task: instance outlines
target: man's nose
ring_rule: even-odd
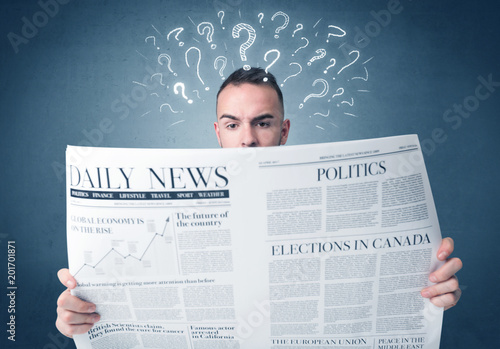
[[[258,139],[257,141],[256,133],[252,126],[249,125],[244,127],[242,131],[241,146],[244,147],[254,147],[258,146]]]

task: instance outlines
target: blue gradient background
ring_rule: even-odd
[[[20,34],[24,17],[29,19],[41,9],[37,1],[8,1],[1,3],[0,102],[0,169],[0,265],[0,321],[0,346],[4,348],[73,348],[73,343],[58,336],[54,323],[57,297],[63,289],[56,277],[57,270],[67,265],[65,226],[65,185],[53,169],[54,163],[64,164],[65,147],[87,139],[83,132],[93,130],[106,117],[112,121],[113,131],[103,136],[98,145],[117,147],[204,148],[218,146],[212,128],[215,107],[213,99],[221,80],[208,79],[211,90],[205,103],[193,103],[181,116],[155,112],[141,117],[149,108],[146,101],[135,107],[123,121],[111,106],[123,94],[130,94],[136,80],[140,81],[146,74],[144,58],[135,52],[144,48],[144,38],[153,34],[152,23],[164,31],[189,24],[188,15],[195,21],[211,20],[218,31],[217,7],[225,3],[227,20],[241,11],[243,21],[259,26],[257,13],[264,11],[268,25],[278,25],[267,18],[280,9],[289,14],[292,22],[314,23],[317,19],[362,28],[373,19],[369,11],[387,9],[387,1],[144,1],[71,1],[59,7],[58,13],[15,53],[7,35],[11,32]],[[474,93],[480,75],[500,82],[499,5],[497,1],[445,1],[400,1],[404,9],[362,51],[365,58],[374,57],[369,64],[371,91],[356,100],[356,118],[331,116],[338,127],[331,126],[328,118],[313,118],[296,107],[313,88],[289,81],[284,89],[287,114],[292,123],[289,145],[346,140],[415,133],[423,140],[430,139],[434,129],[441,128],[448,138],[425,157],[443,235],[453,237],[456,243],[456,255],[462,258],[465,267],[458,275],[464,293],[459,305],[445,313],[441,348],[499,348],[500,276],[497,252],[500,241],[498,212],[499,132],[500,88],[493,93],[457,128],[443,120],[443,113]],[[16,240],[16,280],[18,288],[16,302],[16,342],[7,341],[7,240]],[[289,73],[287,63],[272,70],[281,82]],[[265,44],[253,48],[250,58],[263,55]],[[190,77],[185,83],[198,83],[197,77]],[[177,51],[171,50],[173,60]],[[191,35],[196,36],[191,25]]]

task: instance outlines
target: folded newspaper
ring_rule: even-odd
[[[428,274],[441,265],[435,256],[442,237],[419,142],[416,134],[368,140],[283,147],[219,149],[123,149],[67,146],[67,234],[70,271],[79,284],[72,294],[96,304],[101,319],[88,333],[73,337],[78,348],[108,349],[147,348],[331,348],[387,349],[439,348],[443,310],[420,296],[420,290],[429,285]]]

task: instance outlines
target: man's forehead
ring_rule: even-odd
[[[226,109],[233,109],[237,110],[242,109],[249,111],[249,109],[256,111],[260,109],[272,109],[267,111],[268,113],[275,109],[278,114],[277,116],[281,116],[281,104],[277,93],[271,86],[263,84],[242,83],[240,84],[230,84],[223,89],[220,93],[217,102],[217,110],[218,114],[226,112]]]

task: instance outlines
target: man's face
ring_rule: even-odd
[[[221,91],[218,98],[217,109],[217,120],[214,124],[216,134],[221,147],[258,147],[284,145],[287,139],[290,126],[290,120],[283,120],[284,117],[279,99],[277,93],[272,87],[265,85],[257,85],[248,83],[244,83],[237,86],[230,84]]]

